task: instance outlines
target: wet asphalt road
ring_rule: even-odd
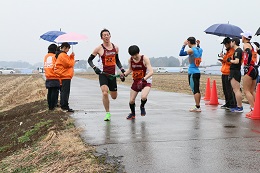
[[[111,110],[112,118],[111,122],[107,122],[103,121],[105,114],[101,98],[102,97],[98,81],[94,81],[75,77],[72,81],[70,101],[70,106],[77,111],[72,116],[76,121],[76,126],[83,128],[82,136],[87,143],[97,146],[97,152],[108,152],[109,155],[122,156],[121,160],[127,172],[141,173],[144,172],[154,173],[187,172],[230,172],[239,173],[260,172],[260,121],[245,119],[245,113],[232,113],[219,109],[219,107],[206,105],[202,100],[202,113],[191,113],[187,110],[194,105],[193,96],[181,94],[151,90],[146,106],[147,114],[145,117],[141,117],[139,108],[140,102],[140,95],[138,96],[136,104],[137,115],[136,120],[132,121],[126,120],[129,110],[128,104],[129,96],[129,86],[118,86],[118,98],[111,101]],[[249,105],[244,105],[245,112],[249,112]]]

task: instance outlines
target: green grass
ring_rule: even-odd
[[[0,147],[0,152],[3,152],[11,147],[12,146],[6,145],[8,146],[4,146]]]
[[[27,131],[26,131],[24,135],[18,138],[18,142],[20,143],[24,143],[30,141],[30,137],[36,133],[41,129],[39,128],[45,127],[43,126],[49,127],[50,123],[54,122],[51,120],[47,120],[49,121],[43,121],[36,124],[35,124],[34,128]]]

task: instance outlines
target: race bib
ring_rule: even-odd
[[[143,70],[135,70],[137,71],[133,71],[132,76],[134,80],[138,79],[142,79],[144,77],[144,73]]]
[[[201,62],[201,58],[196,58],[195,57],[194,62],[197,68],[198,67],[199,67]]]
[[[113,55],[109,56],[106,56],[105,59],[105,66],[112,66],[116,65],[116,63],[115,56]]]

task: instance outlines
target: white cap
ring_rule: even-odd
[[[252,33],[249,31],[243,31],[245,32],[241,33],[241,36],[243,36],[248,39],[250,40],[252,37]]]

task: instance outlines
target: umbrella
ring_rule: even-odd
[[[88,38],[84,35],[75,33],[66,33],[68,34],[64,34],[57,37],[54,41],[58,43],[67,42],[74,42],[83,41],[87,39]]]
[[[243,33],[242,29],[237,26],[229,24],[215,24],[211,26],[204,31],[206,34],[210,34],[218,36],[229,37],[237,37],[241,38],[241,35],[239,34]]]
[[[260,34],[260,26],[259,28],[256,32],[255,35],[259,36]]]
[[[49,31],[40,36],[41,39],[51,42],[55,42],[54,41],[57,37],[61,35],[66,34],[65,32],[59,31]]]
[[[56,44],[55,39],[59,36],[67,33],[60,31],[49,31],[40,36],[41,39],[51,42],[55,42]],[[76,42],[69,42],[70,45],[74,45],[78,43]]]

